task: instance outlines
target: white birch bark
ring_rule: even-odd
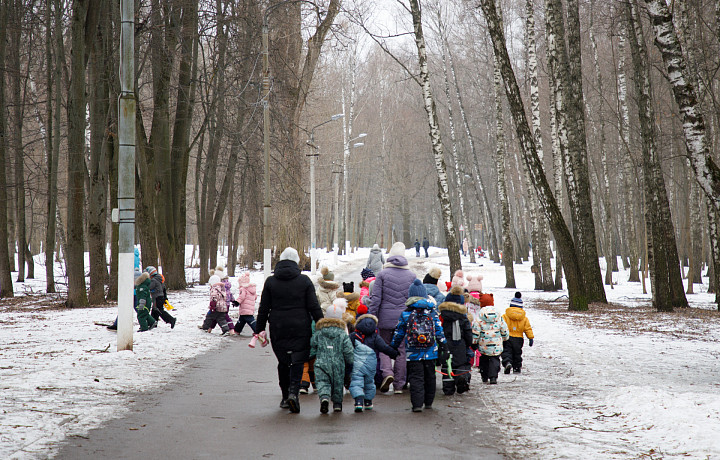
[[[645,0],[647,10],[652,22],[655,38],[655,43],[662,55],[667,71],[667,77],[671,85],[674,97],[682,117],[683,123],[683,129],[688,158],[701,188],[716,211],[720,211],[720,170],[713,160],[706,143],[706,127],[704,117],[698,105],[698,100],[695,89],[689,78],[685,60],[682,51],[682,47],[678,39],[669,9],[664,0]]]
[[[462,268],[459,245],[457,241],[449,190],[445,161],[435,102],[431,89],[428,69],[426,48],[422,25],[422,20],[419,0],[410,0],[410,6],[413,22],[415,42],[418,54],[419,75],[422,88],[423,100],[429,127],[429,133],[431,141],[435,168],[437,175],[438,196],[443,220],[443,227],[448,248],[451,273]]]

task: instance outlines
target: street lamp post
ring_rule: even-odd
[[[310,132],[310,138],[308,144],[314,151],[307,155],[310,157],[310,175],[311,207],[311,221],[310,240],[311,274],[315,276],[316,270],[317,259],[316,242],[316,217],[315,182],[315,160],[319,153],[319,147],[314,142],[314,133],[315,129],[330,122],[335,121],[344,117],[344,113],[340,113],[334,115],[328,120],[313,127]]]
[[[348,164],[350,153],[350,144],[356,140],[366,137],[368,133],[361,133],[356,137],[347,141],[344,151],[343,162],[343,183],[344,205],[344,216],[345,254],[349,254],[350,250],[350,238],[349,225],[350,221],[349,216],[349,207],[348,184],[349,173],[348,168]],[[364,146],[364,143],[357,143],[352,146],[355,147],[360,147]]]

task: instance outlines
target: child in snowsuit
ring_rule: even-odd
[[[450,354],[449,360],[441,364],[443,391],[444,395],[452,395],[457,391],[460,395],[469,389],[470,375],[470,363],[468,357],[468,348],[478,348],[473,343],[472,327],[467,315],[467,310],[464,304],[465,298],[460,287],[454,287],[446,297],[444,302],[439,305],[440,317]]]
[[[357,318],[354,332],[350,335],[354,348],[354,359],[350,387],[350,392],[355,401],[355,413],[373,409],[373,399],[376,394],[375,376],[377,365],[377,354],[381,352],[395,359],[399,353],[384,342],[377,332],[378,319],[374,315],[364,314]]]
[[[135,279],[135,287],[137,303],[135,306],[138,321],[140,325],[140,332],[154,328],[157,324],[156,320],[150,314],[152,302],[150,287],[151,282],[148,272],[144,272]]]
[[[364,297],[370,295],[369,287],[371,282],[375,280],[374,273],[369,268],[364,268],[361,272],[361,276],[362,280],[360,284],[360,299],[359,304],[368,307],[364,300]],[[359,312],[357,316],[360,316]]]
[[[516,292],[514,297],[510,303],[510,307],[507,308],[503,317],[508,327],[509,333],[509,338],[503,343],[502,362],[505,374],[509,374],[511,369],[516,373],[520,373],[522,365],[522,349],[524,344],[523,333],[529,340],[529,346],[533,347],[534,334],[529,321],[523,309],[523,303],[520,292]]]
[[[156,268],[152,266],[148,266],[145,270],[150,275],[150,290],[152,298],[152,307],[151,314],[156,322],[160,317],[165,322],[171,325],[171,329],[175,327],[176,319],[165,310],[164,305],[166,298],[166,290],[164,284],[164,277],[158,272]]]
[[[236,333],[240,334],[247,323],[255,335],[256,331],[255,307],[257,295],[255,284],[250,282],[250,276],[249,272],[244,272],[238,279],[239,292],[236,300],[239,307],[239,317],[234,327]]]
[[[407,365],[407,377],[410,387],[410,395],[413,412],[422,412],[423,408],[431,408],[434,400],[436,389],[435,360],[446,361],[448,355],[447,346],[442,326],[439,318],[434,309],[434,304],[427,299],[427,292],[420,279],[415,279],[408,290],[409,297],[406,303],[407,309],[401,313],[390,346],[396,349],[405,341]]]
[[[498,315],[494,306],[486,306],[481,309],[478,317],[473,324],[473,333],[476,337],[478,348],[481,354],[479,365],[481,377],[482,381],[492,384],[496,384],[500,368],[500,356],[503,350],[503,341],[508,339],[509,335],[507,327],[502,317]]]
[[[352,365],[354,356],[352,344],[346,330],[346,324],[342,317],[345,312],[344,299],[338,299],[325,311],[325,317],[316,323],[315,332],[311,340],[310,358],[315,357],[315,385],[321,403],[320,410],[325,415],[328,411],[330,399],[333,403],[333,411],[342,412],[342,402],[344,389],[345,371],[346,366]]]
[[[225,287],[218,275],[214,275],[209,278],[210,290],[210,302],[209,307],[210,309],[206,315],[204,322],[201,328],[209,333],[215,325],[220,325],[223,336],[228,335],[230,329],[226,320],[226,315],[228,308],[225,296]]]

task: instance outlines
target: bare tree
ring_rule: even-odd
[[[7,209],[6,153],[7,149],[7,139],[5,134],[7,130],[5,94],[5,70],[4,65],[0,70],[0,110],[3,110],[0,114],[0,298],[14,297],[14,292],[9,257],[9,248],[7,243],[10,239],[8,234]],[[0,2],[0,62],[6,62],[6,44],[8,17],[7,2]]]

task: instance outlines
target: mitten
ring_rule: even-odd
[[[239,302],[235,300],[233,300],[232,303],[235,307],[238,307],[239,306]]]
[[[214,311],[216,307],[216,302],[215,300],[211,300],[209,305],[210,309]]]
[[[449,352],[448,347],[446,343],[440,343],[438,347],[438,360],[441,362],[446,362],[449,357]]]
[[[529,346],[532,347],[533,345],[534,339],[530,338],[532,339],[529,339]]]

